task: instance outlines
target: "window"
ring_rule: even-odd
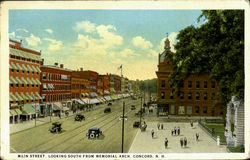
[[[180,92],[180,99],[184,99],[184,92]]]
[[[24,87],[24,84],[22,84],[22,87]]]
[[[192,106],[187,106],[187,110],[186,113],[188,114],[192,114]]]
[[[15,85],[11,84],[11,88],[12,87]]]
[[[161,99],[164,99],[165,97],[165,92],[161,92]]]
[[[170,99],[174,99],[174,91],[173,89],[170,95]]]
[[[184,83],[183,79],[180,83],[180,87],[183,88],[184,87]]]
[[[21,72],[24,73],[24,71]]]
[[[34,84],[32,84],[32,87],[34,87]]]
[[[192,99],[192,93],[188,93],[188,99]]]
[[[199,106],[196,106],[195,109],[195,113],[197,113],[198,114],[200,109]]]
[[[14,71],[14,69],[11,69],[12,74]]]
[[[207,88],[207,81],[204,81],[204,88]]]
[[[29,71],[27,71],[27,74],[29,74]]]
[[[29,84],[27,84],[27,87],[29,87]]]
[[[196,88],[200,88],[200,82],[198,81],[196,81]]]
[[[170,109],[171,114],[175,114],[175,106],[173,105],[171,105],[171,111]]]
[[[203,107],[203,113],[205,113],[206,115],[207,111],[207,107]]]
[[[165,80],[162,80],[161,83],[161,87],[165,87]]]
[[[31,73],[34,74],[34,71]]]
[[[46,95],[42,95],[42,102],[46,102]]]
[[[215,98],[215,93],[212,93],[211,98],[213,101]]]
[[[38,85],[35,86],[38,87]]]
[[[199,100],[199,94],[200,93],[196,92],[196,100]]]
[[[45,80],[46,80],[47,76],[46,78],[46,73],[43,73],[42,75],[42,79]]]
[[[20,85],[16,84],[16,88],[17,87]]]
[[[214,88],[215,88],[215,81],[212,81],[211,83],[211,87]]]
[[[179,106],[178,110],[178,114],[184,114],[185,112],[184,106]]]
[[[188,88],[192,88],[192,81],[188,81]]]
[[[207,100],[207,93],[204,93],[204,100]]]
[[[39,74],[39,72],[36,73]]]
[[[19,71],[20,70],[16,70],[17,74]]]

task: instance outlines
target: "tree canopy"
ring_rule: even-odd
[[[170,82],[171,86],[177,89],[183,79],[191,74],[210,73],[211,78],[216,80],[219,84],[219,91],[220,97],[219,101],[224,103],[228,102],[233,94],[240,98],[244,99],[244,10],[204,10],[198,19],[199,22],[204,17],[204,23],[198,27],[189,26],[180,31],[177,37],[177,42],[175,46],[176,53],[171,52],[168,56],[173,62],[173,71],[170,75]]]

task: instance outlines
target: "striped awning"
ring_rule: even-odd
[[[39,79],[37,77],[35,80],[39,86],[40,84],[41,86],[41,83]]]
[[[23,83],[17,76],[16,78],[16,82],[17,80],[18,84],[23,84]]]
[[[15,96],[17,97],[18,101],[20,101],[24,100],[16,91]]]
[[[34,65],[31,66],[34,72],[38,72],[38,71]]]
[[[17,97],[11,92],[10,93],[10,101],[18,101]]]
[[[37,91],[36,93],[35,91],[35,94],[38,99],[42,99],[42,98]]]
[[[21,79],[23,83],[21,84],[28,84],[28,82],[23,78],[25,77],[21,77]]]
[[[17,84],[18,82],[14,79],[15,78],[11,76],[10,79],[10,84]]]
[[[89,96],[89,94],[87,93],[84,94],[87,96]]]
[[[33,70],[28,64],[27,67],[28,71],[32,72]]]
[[[18,64],[20,63],[16,63],[17,68],[20,70],[25,70]]]
[[[85,97],[85,93],[81,93],[82,96]]]
[[[26,95],[29,100],[34,100],[32,96],[27,92]]]
[[[40,72],[41,72],[40,68],[36,66],[37,71]]]
[[[16,69],[17,71],[18,68],[12,61],[11,64],[12,69]]]
[[[31,78],[32,84],[37,85],[38,83],[33,79],[35,78]]]
[[[33,84],[33,83],[28,77],[27,80],[28,84]]]
[[[27,96],[26,97],[22,91],[20,94],[24,100],[28,100],[29,98]]]
[[[23,63],[22,65],[22,69],[23,67],[24,71],[28,71],[28,69]]]

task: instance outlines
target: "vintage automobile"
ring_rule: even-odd
[[[136,121],[135,123],[134,121],[133,128],[139,128],[140,126],[140,122]]]
[[[142,123],[141,128],[140,126],[141,131],[146,131],[147,125],[146,123]]]
[[[111,108],[105,108],[104,111],[104,113],[110,113],[111,112]]]
[[[60,133],[62,130],[61,125],[63,125],[59,122],[56,122],[52,123],[52,127],[48,130],[52,133]]]
[[[85,119],[84,115],[80,114],[77,114],[75,117],[75,121],[80,121],[85,120]]]
[[[112,104],[110,101],[107,105],[107,106],[111,106]]]
[[[131,105],[130,109],[133,110],[137,109],[136,108],[135,105]]]
[[[87,134],[85,135],[89,138],[98,138],[101,134],[102,136],[102,130],[101,132],[100,128],[96,127],[91,127],[90,129],[89,127]]]

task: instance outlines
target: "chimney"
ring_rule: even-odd
[[[83,71],[83,68],[81,66],[80,71]]]
[[[63,64],[60,64],[60,68],[63,68]]]
[[[54,63],[55,66],[59,66],[58,65],[57,61],[56,63]]]

